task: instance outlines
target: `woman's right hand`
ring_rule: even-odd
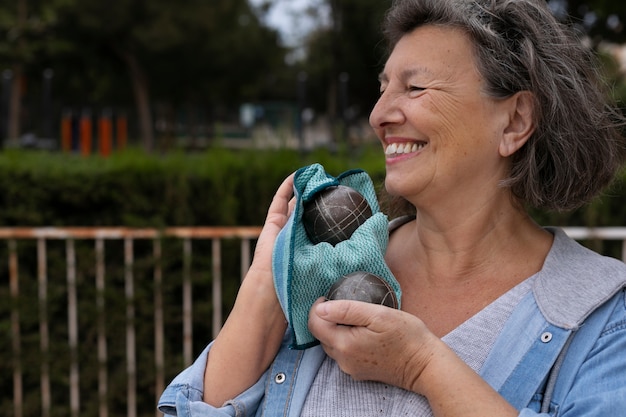
[[[276,192],[268,210],[264,225],[257,242],[252,263],[249,271],[253,273],[246,275],[246,280],[250,277],[256,277],[258,273],[264,276],[267,274],[272,275],[272,254],[275,241],[279,233],[288,221],[290,215],[294,208],[295,202],[293,195],[293,184],[294,174],[291,175],[285,179]]]
[[[272,272],[272,256],[274,244],[279,232],[287,222],[295,203],[293,196],[293,174],[286,178],[278,189],[269,208],[265,223],[258,239],[252,264],[241,286],[233,308],[210,350],[204,377],[204,401],[219,408],[224,402],[237,396],[255,383],[269,366],[277,353],[283,338],[287,324],[275,291]]]

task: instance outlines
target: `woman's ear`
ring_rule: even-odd
[[[535,130],[534,105],[534,97],[532,93],[528,91],[520,91],[507,99],[509,102],[509,123],[505,128],[499,148],[501,156],[506,157],[510,156],[522,147],[530,137]]]

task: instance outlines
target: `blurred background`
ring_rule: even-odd
[[[165,385],[196,357],[220,327],[229,312],[275,189],[291,171],[314,162],[321,163],[332,176],[356,167],[366,170],[379,191],[386,171],[380,148],[366,121],[378,95],[378,77],[385,57],[379,23],[392,0],[0,0],[0,330],[0,416],[28,417],[129,416],[160,416],[154,406]],[[619,106],[626,104],[626,3],[622,0],[549,0],[548,4],[559,19],[573,26],[601,58],[603,73]],[[604,194],[583,208],[567,213],[531,210],[539,224],[567,227],[583,244],[605,254],[626,260],[626,171]]]
[[[147,151],[204,148],[217,139],[235,139],[232,146],[244,145],[246,139],[273,140],[282,135],[284,145],[304,147],[336,146],[339,141],[367,138],[367,116],[378,94],[377,75],[381,68],[383,53],[379,25],[390,0],[154,0],[0,0],[0,64],[2,75],[0,110],[0,136],[3,147],[31,147],[55,150],[78,150],[81,146],[81,130],[91,132],[92,149],[99,150],[98,139],[103,137],[103,148],[134,144]],[[626,4],[619,0],[549,0],[550,7],[561,20],[573,23],[607,59],[607,75],[613,82],[618,99],[624,95],[623,74],[626,69],[626,54],[622,45],[626,38]]]
[[[95,143],[99,120],[111,120],[115,144],[115,134],[147,151],[177,148],[203,148],[217,138],[246,140],[256,136],[272,139],[280,132],[290,140],[304,140],[304,126],[311,130],[308,147],[337,140],[338,129],[350,124],[357,126],[364,121],[377,95],[377,74],[381,60],[379,25],[387,1],[199,0],[167,1],[105,0],[2,0],[0,59],[2,67],[2,139],[5,147],[33,147],[49,149],[79,149],[81,122],[91,121]]]

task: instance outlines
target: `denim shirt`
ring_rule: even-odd
[[[554,244],[534,283],[533,291],[524,298],[512,313],[480,372],[481,376],[520,412],[519,416],[606,417],[626,416],[626,290],[626,266],[623,262],[596,254],[567,237],[561,229],[549,229],[555,236]],[[210,344],[191,366],[179,374],[164,391],[158,405],[161,412],[182,417],[229,416],[243,417],[262,416],[299,416],[310,387],[325,356],[320,345],[302,351],[289,349],[292,335],[286,334],[281,347],[273,363],[257,383],[235,398],[216,409],[202,401],[204,374]]]

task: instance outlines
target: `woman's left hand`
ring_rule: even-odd
[[[334,359],[343,371],[358,380],[373,380],[416,391],[419,377],[433,355],[440,341],[418,318],[405,312],[387,307],[363,302],[341,300],[325,301],[320,298],[314,304],[309,315],[309,330],[319,340],[327,355]]]
[[[325,301],[318,299],[309,313],[309,329],[320,342],[326,353],[335,360],[342,370],[357,380],[372,380],[396,386],[426,396],[436,417],[458,415],[470,417],[506,416],[517,416],[518,412],[488,384],[425,326],[420,319],[408,313],[383,306],[356,301],[339,300]]]

